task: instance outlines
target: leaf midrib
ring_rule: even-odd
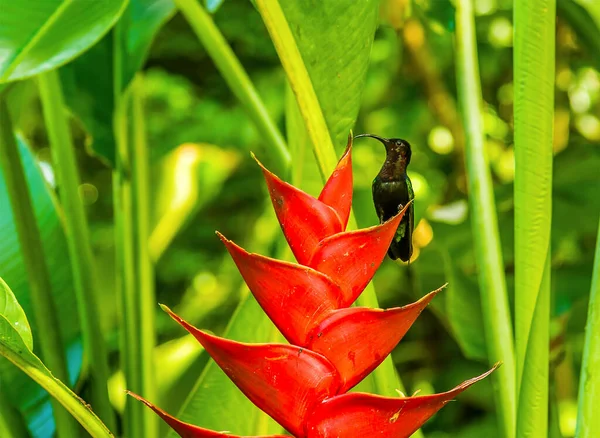
[[[48,18],[44,24],[31,36],[25,45],[19,50],[17,50],[6,68],[0,77],[0,80],[6,80],[17,67],[22,59],[28,54],[32,47],[36,45],[39,41],[58,20],[73,2],[73,0],[64,0]]]

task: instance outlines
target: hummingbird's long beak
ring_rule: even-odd
[[[369,137],[377,139],[385,145],[387,144],[389,140],[372,134],[362,134],[354,136],[354,139],[362,137]]]

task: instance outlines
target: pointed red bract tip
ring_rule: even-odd
[[[384,259],[397,228],[406,210],[405,207],[402,211],[385,223],[368,228],[336,234],[319,242],[316,250],[308,265],[318,271],[327,275],[336,283],[340,285],[344,294],[342,306],[347,307],[355,301],[370,281]]]
[[[343,230],[339,217],[335,210],[312,196],[285,182],[272,173],[256,160],[261,167],[266,181],[271,199],[282,230],[299,264],[306,265],[313,253],[318,243],[325,238]]]
[[[208,353],[241,391],[258,407],[270,416],[287,430],[297,436],[301,435],[306,415],[319,403],[337,394],[341,385],[339,374],[331,362],[321,355],[297,346],[278,344],[253,344],[241,343],[214,336],[197,329],[172,312],[166,306],[162,306],[174,320],[178,322],[200,342]]]
[[[158,415],[178,434],[183,438],[262,438],[255,436],[249,436],[243,437],[222,432],[218,432],[207,429],[184,422],[177,419],[140,396],[130,391],[126,391],[126,393],[144,404],[151,409]],[[288,436],[282,435],[272,435],[267,438],[289,438]]]
[[[321,354],[330,360],[339,372],[343,383],[340,392],[345,393],[362,380],[386,358],[400,341],[422,311],[442,288],[430,293],[418,301],[403,307],[385,310],[366,308],[348,308],[335,311],[317,327],[311,333],[307,348]]]
[[[236,244],[217,233],[227,248],[246,283],[262,308],[290,343],[301,346],[306,346],[308,332],[321,322],[330,311],[341,307],[342,293],[341,288],[325,275],[311,268],[297,264],[286,262],[247,252]]]
[[[344,153],[340,159],[334,171],[327,181],[319,196],[319,200],[333,208],[339,216],[342,225],[342,229],[346,228],[350,214],[352,202],[353,180],[351,153],[353,139],[351,132],[348,137],[348,142]]]
[[[327,400],[316,408],[312,415],[308,420],[306,432],[306,438],[360,437],[384,436],[390,438],[403,438],[408,437],[423,425],[427,420],[447,403],[474,383],[486,377],[497,368],[498,364],[490,370],[479,376],[464,382],[446,393],[423,396],[392,398],[384,397],[361,393],[350,393],[337,396]]]

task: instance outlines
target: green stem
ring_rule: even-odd
[[[58,184],[61,203],[63,207],[67,241],[72,264],[78,308],[82,326],[82,334],[85,351],[89,358],[92,406],[109,428],[114,429],[116,423],[113,410],[108,396],[107,383],[109,375],[106,346],[101,325],[101,301],[97,287],[98,283],[88,226],[83,205],[79,193],[80,179],[78,172],[73,144],[66,116],[64,98],[58,73],[54,70],[40,75],[38,81],[46,127],[48,132]]]
[[[278,2],[270,0],[257,0],[256,4],[278,53],[299,106],[318,164],[324,182],[333,171],[337,163],[337,158],[328,128],[314,89],[305,65],[283,12]],[[391,358],[389,355],[373,373],[373,376],[378,393],[385,395],[397,395],[395,389],[405,390],[396,372]],[[379,307],[373,284],[369,284],[357,301],[359,306]],[[352,212],[349,222],[349,229],[357,228],[356,220]],[[413,435],[417,438],[422,436],[420,431]]]
[[[598,413],[600,409],[600,376],[598,372],[600,368],[600,326],[600,222],[599,224],[596,245],[587,321],[585,333],[586,333],[580,379],[578,413],[576,438],[591,438],[597,435],[600,428],[600,417]]]
[[[515,171],[514,195],[515,203],[515,332],[517,407],[517,438],[547,436],[548,412],[549,349],[551,227],[554,95],[555,67],[555,0],[520,0],[514,4],[514,115]]]
[[[468,177],[472,230],[479,273],[479,282],[488,358],[490,365],[502,361],[503,365],[494,373],[495,385],[494,396],[499,415],[500,437],[514,437],[516,424],[515,411],[516,402],[513,334],[507,292],[494,196],[489,165],[485,151],[484,135],[481,115],[483,111],[478,61],[472,0],[461,0],[457,2],[456,19],[457,24],[456,37],[458,94],[466,137],[466,164]]]
[[[283,137],[269,115],[265,106],[244,69],[225,39],[210,17],[197,0],[174,0],[178,7],[192,28],[212,59],[232,91],[242,104],[256,125],[260,132],[265,138],[265,142],[270,144],[272,151],[267,157],[273,157],[276,170],[281,173],[290,167],[291,157]]]
[[[12,209],[24,263],[28,278],[32,309],[37,328],[37,335],[42,355],[51,370],[58,379],[69,382],[63,344],[59,329],[58,312],[51,293],[51,282],[47,266],[45,262],[43,246],[34,213],[30,195],[25,177],[6,102],[2,99],[0,103],[0,165],[4,171],[6,185]],[[56,402],[52,401],[58,434],[63,437],[78,436],[78,428],[72,417]]]
[[[153,269],[148,248],[149,230],[149,198],[148,153],[145,138],[139,79],[134,82],[128,91],[123,89],[122,81],[121,26],[117,24],[114,30],[113,68],[114,94],[114,125],[116,146],[116,168],[113,174],[113,194],[114,202],[117,285],[121,299],[122,332],[121,345],[121,356],[127,388],[148,399],[155,399],[155,392],[152,351],[155,343],[154,310],[155,306]],[[128,396],[125,407],[124,435],[130,438],[154,438],[159,433],[156,415]]]
[[[53,401],[73,424],[68,434],[60,435],[65,429],[59,429],[59,423],[57,417],[57,428],[59,432],[59,436],[63,436],[69,438],[81,436],[80,430],[74,420],[78,421],[93,438],[114,438],[111,433],[102,422],[79,397],[70,390],[66,385],[56,378],[40,363],[37,365],[27,360],[24,356],[9,348],[6,348],[0,343],[0,355],[5,357],[24,372],[51,395]],[[20,437],[27,435],[18,435]]]
[[[146,132],[143,109],[143,78],[139,74],[134,80],[131,86],[131,108],[130,113],[131,139],[128,143],[131,174],[131,208],[133,231],[132,229],[135,291],[134,306],[131,310],[135,312],[136,324],[136,335],[139,346],[140,361],[136,380],[140,387],[131,390],[138,391],[149,399],[154,399],[156,394],[153,351],[156,344],[155,333],[155,315],[156,301],[154,287],[154,271],[149,250],[150,224],[150,182],[149,153],[146,140]],[[158,436],[158,418],[145,408],[144,415],[145,437]]]
[[[327,179],[337,164],[337,158],[328,128],[309,75],[290,28],[278,1],[268,0],[256,0],[256,5],[261,15],[277,51],[281,62],[287,75],[291,87],[295,95],[308,132],[313,145],[315,154],[323,180]]]

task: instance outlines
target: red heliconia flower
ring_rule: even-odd
[[[384,310],[351,306],[369,282],[382,262],[406,208],[385,223],[357,231],[346,231],[352,200],[351,136],[346,151],[317,199],[283,181],[261,166],[280,225],[298,263],[291,263],[248,252],[218,233],[255,298],[290,344],[247,344],[221,338],[195,328],[163,306],[169,315],[195,337],[239,389],[256,405],[297,438],[331,438],[363,436],[408,437],[445,404],[472,384],[485,377],[495,368],[444,393],[434,395],[390,398],[368,394],[347,392],[374,370],[395,347],[421,312],[441,289],[432,292],[416,302],[403,307]],[[236,437],[225,433],[210,431],[178,420],[135,394],[129,393],[152,409],[183,437]]]

